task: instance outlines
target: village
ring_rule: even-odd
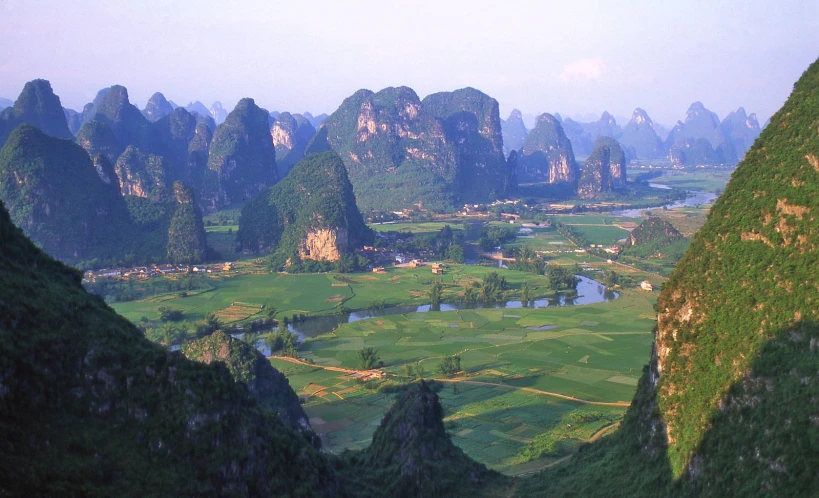
[[[83,275],[83,283],[93,283],[100,279],[136,278],[144,280],[152,278],[178,274],[185,274],[189,273],[200,274],[225,273],[235,271],[235,263],[231,262],[226,262],[221,264],[201,265],[186,265],[156,264],[134,267],[127,267],[86,271]]]

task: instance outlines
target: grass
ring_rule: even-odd
[[[434,278],[444,283],[443,302],[460,301],[464,286],[481,281],[485,275],[493,271],[501,271],[509,283],[511,299],[518,292],[524,281],[528,282],[538,297],[550,293],[546,277],[512,270],[453,264],[447,266],[444,276],[433,276],[429,267],[409,268],[388,268],[386,274],[362,273],[343,276],[335,273],[321,274],[278,274],[256,273],[208,277],[208,283],[214,289],[196,295],[159,302],[151,296],[141,300],[111,304],[115,311],[136,323],[144,316],[152,320],[158,318],[160,305],[183,310],[185,320],[192,321],[203,320],[208,313],[221,313],[238,302],[251,306],[275,306],[279,318],[296,314],[316,315],[333,313],[342,306],[347,309],[365,309],[381,303],[390,304],[422,304],[428,302],[428,290]],[[241,313],[226,312],[232,321],[242,320]]]
[[[415,235],[433,235],[438,234],[445,225],[449,225],[453,232],[463,231],[463,227],[461,223],[453,222],[424,222],[412,223],[402,222],[400,223],[376,224],[369,224],[368,226],[375,231],[384,233],[395,232],[404,232],[411,233]]]
[[[392,402],[392,396],[364,384],[348,374],[319,369],[323,366],[359,367],[356,352],[367,345],[376,348],[390,378],[397,379],[405,374],[405,365],[420,362],[427,378],[440,377],[438,367],[442,355],[460,354],[463,372],[439,392],[445,409],[445,422],[454,442],[475,459],[495,469],[514,475],[537,465],[529,462],[534,446],[551,448],[537,436],[545,434],[565,443],[537,460],[544,465],[576,446],[606,424],[621,417],[625,407],[592,405],[537,392],[546,391],[597,402],[628,402],[634,394],[636,381],[648,358],[653,324],[652,295],[627,290],[618,301],[579,307],[528,309],[483,309],[386,316],[343,325],[332,333],[306,340],[299,353],[317,366],[294,365],[279,359],[270,360],[287,375],[293,387],[305,401],[304,407],[329,451],[366,447],[378,422]],[[567,428],[567,419],[572,413],[598,411],[607,418]],[[556,326],[547,330],[532,330],[545,325]]]

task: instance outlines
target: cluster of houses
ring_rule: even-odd
[[[144,266],[125,268],[104,269],[84,272],[83,280],[89,282],[95,282],[99,279],[110,278],[134,278],[145,279],[176,274],[195,273],[211,273],[228,272],[234,270],[234,263],[230,262],[213,265],[198,265],[194,266],[186,265],[157,264]]]

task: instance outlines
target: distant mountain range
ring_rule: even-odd
[[[680,121],[669,131],[651,120],[645,110],[637,107],[627,125],[621,128],[609,113],[604,112],[599,120],[585,123],[568,118],[561,118],[559,114],[552,116],[559,122],[577,157],[588,157],[592,150],[596,139],[602,136],[608,136],[618,141],[629,159],[649,160],[656,159],[665,159],[676,165],[691,166],[699,164],[735,164],[742,158],[761,131],[755,114],[747,115],[744,107],[732,112],[722,121],[699,101],[689,107],[684,121]],[[510,150],[517,150],[521,147],[519,138],[524,128],[521,111],[514,109],[508,120],[502,122],[504,137],[509,137],[506,153]]]

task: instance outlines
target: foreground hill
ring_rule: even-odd
[[[192,496],[284,496],[332,496],[341,493],[331,467],[306,439],[253,399],[244,385],[233,381],[225,365],[201,365],[149,342],[137,328],[107,307],[101,299],[82,290],[79,273],[45,255],[25,238],[0,203],[0,350],[3,393],[0,408],[0,466],[3,470],[0,494],[11,496]]]
[[[390,496],[413,497],[442,496],[469,496],[500,495],[508,479],[470,459],[461,449],[454,445],[445,430],[443,422],[443,410],[437,395],[423,382],[403,393],[384,417],[373,435],[371,446],[361,451],[347,455],[347,466],[341,471],[358,496]]]
[[[364,222],[357,205],[345,166],[338,155],[333,152],[324,152],[309,155],[295,166],[285,179],[258,195],[242,209],[237,238],[238,249],[253,252],[261,252],[274,249],[300,259],[335,261],[371,239],[371,232]]]
[[[570,464],[551,469],[519,488],[522,497],[536,493],[559,495],[618,496],[814,496],[819,483],[815,462],[819,447],[816,415],[819,411],[819,334],[816,305],[819,289],[813,284],[819,251],[819,134],[819,62],[814,63],[799,79],[791,96],[751,148],[659,296],[659,316],[651,365],[645,374],[622,427],[610,438],[584,449]]]

